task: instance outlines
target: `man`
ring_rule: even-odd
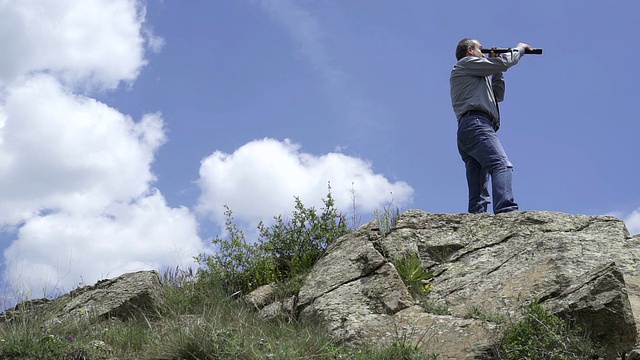
[[[494,214],[519,210],[514,200],[512,189],[512,176],[513,166],[508,159],[496,133],[500,126],[500,117],[498,105],[504,98],[505,86],[503,72],[517,64],[526,49],[531,49],[530,45],[521,42],[511,51],[498,56],[494,53],[490,53],[490,58],[485,58],[481,51],[483,46],[476,40],[465,38],[458,43],[456,50],[457,61],[451,73],[450,86],[452,105],[458,121],[457,141],[459,152],[465,164],[468,189],[468,212],[473,213],[487,212],[487,207],[490,202],[488,188],[489,176],[491,177]]]

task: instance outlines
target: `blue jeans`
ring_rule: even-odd
[[[488,190],[489,177],[491,177],[493,201],[493,210],[494,214],[511,211],[518,210],[518,206],[514,201],[512,189],[512,178],[513,166],[509,160],[499,140],[489,117],[475,113],[462,117],[458,127],[457,136],[458,150],[465,164],[469,195],[468,212],[473,213],[487,212],[487,207],[490,202],[490,198]]]

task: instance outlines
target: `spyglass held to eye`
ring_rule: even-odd
[[[488,48],[485,48],[481,49],[482,54],[483,53],[488,54],[493,51],[494,53],[498,54],[502,53],[511,52],[513,48],[498,48],[490,49]],[[540,48],[533,48],[531,49],[525,49],[525,54],[542,54],[544,49]]]

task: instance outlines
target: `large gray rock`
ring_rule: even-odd
[[[636,327],[640,314],[639,236],[631,237],[622,221],[612,217],[575,215],[551,212],[515,212],[498,215],[482,214],[432,214],[417,210],[409,210],[400,216],[396,225],[387,236],[381,237],[374,222],[367,224],[357,231],[338,240],[316,265],[300,292],[298,306],[301,316],[318,317],[337,339],[349,342],[384,342],[409,339],[431,353],[437,353],[442,358],[484,358],[491,344],[492,326],[468,318],[473,311],[502,315],[514,319],[518,318],[523,305],[536,300],[553,313],[567,318],[590,331],[592,337],[607,348],[606,358],[619,358],[634,347],[638,331]],[[450,316],[435,315],[416,307],[394,268],[388,260],[412,254],[419,256],[423,265],[434,273],[433,290],[429,296],[432,303],[448,309]],[[409,324],[406,319],[415,319],[415,323]]]
[[[162,301],[162,287],[158,273],[154,271],[141,271],[125,274],[113,279],[102,280],[93,285],[76,289],[53,300],[45,299],[40,299],[23,302],[11,309],[6,310],[1,317],[6,321],[10,321],[17,317],[24,316],[35,316],[44,317],[48,323],[62,323],[79,320],[98,321],[110,318],[117,318],[122,320],[137,316],[154,317],[158,315],[157,311]]]
[[[253,306],[257,310],[260,317],[264,319],[270,320],[278,318],[289,320],[295,318],[295,307],[296,297],[292,296],[284,299],[281,299],[276,296],[276,287],[272,284],[268,284],[259,287],[251,292],[244,296],[244,301],[248,304]]]
[[[474,359],[486,359],[492,357],[493,338],[497,327],[493,324],[473,319],[468,319],[447,315],[437,315],[426,312],[418,304],[396,313],[393,319],[395,332],[381,339],[381,345],[387,345],[391,342],[400,341],[411,344],[423,349],[430,354],[438,354],[438,359],[447,360]]]
[[[357,341],[388,336],[394,328],[393,314],[414,304],[413,300],[394,268],[373,246],[369,240],[358,235],[361,231],[346,236],[334,244],[316,264],[299,293],[297,306],[301,311],[300,317],[308,319],[321,318],[338,341]]]

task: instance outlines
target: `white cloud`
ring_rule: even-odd
[[[223,205],[228,205],[234,213],[235,219],[241,222],[255,225],[259,220],[268,220],[274,215],[290,213],[293,209],[294,196],[298,196],[306,206],[314,206],[319,209],[323,205],[321,201],[327,195],[327,183],[331,182],[332,192],[337,207],[346,213],[351,211],[352,203],[352,183],[357,195],[356,200],[358,213],[371,213],[376,209],[381,209],[393,200],[394,204],[402,207],[411,202],[413,190],[409,185],[402,181],[391,182],[381,175],[374,173],[371,164],[361,159],[338,153],[331,153],[320,156],[300,152],[300,146],[288,140],[282,142],[272,139],[266,138],[248,143],[229,155],[218,150],[203,160],[200,169],[199,185],[202,191],[198,207],[200,211],[211,216],[217,223],[223,223]]]
[[[155,152],[165,140],[162,118],[157,114],[148,114],[141,121],[137,122],[102,103],[90,98],[71,94],[52,77],[45,75],[38,75],[25,82],[7,89],[4,105],[0,110],[1,117],[5,118],[0,146],[0,207],[0,222],[11,223],[45,208],[61,209],[72,213],[99,210],[111,202],[138,196],[147,190],[150,184],[155,178],[150,168]]]
[[[151,52],[156,53],[160,53],[165,44],[164,38],[155,35],[151,29],[146,26],[143,31],[147,45]]]
[[[186,208],[169,208],[160,192],[151,188],[155,178],[151,170],[156,151],[167,140],[161,114],[147,114],[137,121],[94,99],[72,94],[50,75],[36,75],[5,90],[4,105],[0,109],[0,224],[17,228],[17,238],[4,253],[5,270],[4,277],[17,290],[29,292],[34,296],[49,295],[49,291],[70,290],[81,281],[91,284],[102,278],[142,269],[158,269],[168,266],[189,266],[194,264],[192,258],[204,249],[198,236],[195,217]]]
[[[632,235],[635,234],[640,234],[640,208],[638,208],[623,218],[626,225],[629,231]]]
[[[81,282],[92,284],[101,279],[144,269],[158,269],[168,265],[187,267],[194,265],[192,256],[203,251],[202,243],[196,232],[197,227],[194,218],[186,208],[169,208],[157,190],[130,203],[112,203],[104,209],[104,213],[87,213],[81,214],[57,213],[31,218],[19,230],[18,238],[4,253],[7,269],[4,275],[17,290],[30,291],[36,296],[48,296],[53,291],[68,291],[74,288]]]
[[[98,0],[90,1],[60,0],[52,1],[23,0],[19,1],[3,1],[0,5],[0,39],[2,39],[3,49],[0,59],[0,85],[9,83],[26,74],[45,71],[55,73],[57,77],[69,84],[103,88],[115,88],[120,81],[130,81],[137,77],[141,67],[145,64],[143,42],[141,31],[144,13],[142,6],[136,0]]]
[[[158,149],[166,142],[166,132],[161,114],[149,113],[136,120],[101,102],[82,94],[86,89],[112,89],[122,81],[134,81],[144,63],[144,37],[152,51],[160,51],[162,40],[143,27],[144,7],[134,0],[54,1],[0,1],[0,42],[4,45],[0,63],[0,228],[7,230],[2,238],[16,237],[4,252],[4,278],[14,289],[28,291],[34,296],[71,289],[80,282],[90,284],[104,277],[116,276],[129,271],[193,265],[192,257],[202,251],[203,245],[198,235],[195,217],[187,208],[169,208],[160,192],[152,187],[155,180],[151,167]]]

